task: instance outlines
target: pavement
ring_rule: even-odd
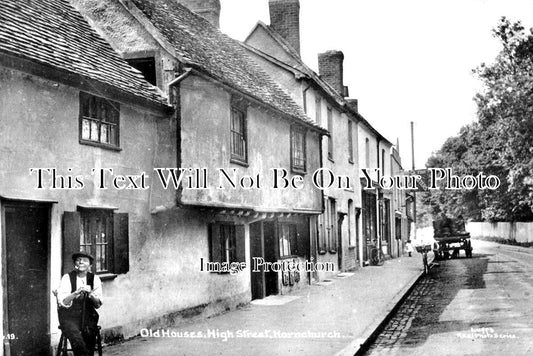
[[[326,281],[308,286],[288,295],[267,297],[221,315],[161,329],[143,330],[141,335],[122,343],[104,347],[104,355],[170,355],[354,355],[361,351],[361,346],[375,336],[423,273],[422,256],[415,252],[413,256],[386,260],[383,266],[364,267],[350,273],[342,273]]]

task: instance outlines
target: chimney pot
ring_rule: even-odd
[[[300,56],[300,30],[299,17],[300,5],[299,0],[269,0],[270,23],[270,27],[285,39]]]

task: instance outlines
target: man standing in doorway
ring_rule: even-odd
[[[62,331],[69,340],[75,355],[79,356],[92,355],[94,352],[95,340],[99,315],[96,311],[102,304],[102,286],[101,281],[98,276],[90,272],[90,268],[94,260],[92,256],[83,252],[72,254],[72,259],[74,263],[74,270],[62,277],[58,290],[59,316],[59,320]]]

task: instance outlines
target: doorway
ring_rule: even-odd
[[[250,224],[250,238],[251,264],[250,268],[251,274],[251,284],[252,300],[265,298],[267,296],[279,293],[278,282],[278,272],[272,271],[265,271],[260,267],[258,271],[254,271],[253,257],[259,257],[263,258],[265,262],[276,262],[278,258],[278,252],[277,225],[275,221],[264,221]]]
[[[4,298],[4,335],[12,335],[16,338],[8,341],[7,347],[11,355],[48,355],[50,351],[50,338],[49,329],[50,310],[49,265],[48,261],[49,251],[49,230],[50,210],[48,205],[27,203],[5,202],[2,207],[4,250],[4,276],[3,287],[5,291]]]

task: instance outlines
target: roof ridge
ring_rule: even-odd
[[[258,65],[249,55],[240,44],[240,42],[232,38],[213,25],[209,21],[178,3],[170,0],[128,0],[133,3],[174,48],[183,50],[200,69],[213,78],[218,80],[236,90],[288,116],[302,121],[321,130],[323,129],[314,123],[294,100],[290,94],[285,90]]]

